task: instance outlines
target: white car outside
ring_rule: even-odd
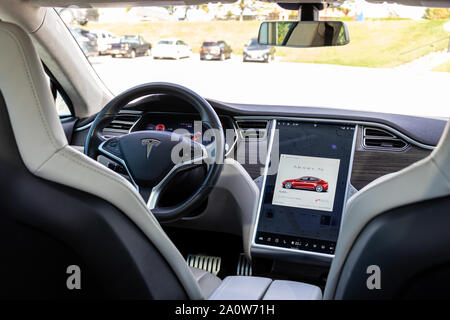
[[[97,38],[97,42],[98,50],[100,54],[103,54],[109,49],[110,45],[114,43],[119,41],[119,38],[111,32],[102,30],[91,30],[90,33],[94,34]]]
[[[191,48],[183,41],[179,39],[162,39],[158,43],[154,45],[153,50],[152,48],[153,57],[157,59],[160,58],[167,58],[178,59],[183,58],[190,57],[192,53]]]

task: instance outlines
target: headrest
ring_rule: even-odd
[[[10,23],[0,22],[0,38],[1,48],[0,71],[0,91],[4,98],[17,145],[24,163],[30,171],[34,172],[60,149],[68,144],[59,118],[56,109],[53,97],[50,90],[49,80],[45,75],[42,64],[29,36],[19,27]]]

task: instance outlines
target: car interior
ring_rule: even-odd
[[[231,103],[205,97],[175,82],[150,82],[133,86],[119,94],[112,94],[96,73],[54,7],[134,6],[162,1],[95,0],[15,0],[0,3],[0,174],[1,178],[0,225],[1,276],[0,297],[4,299],[142,299],[169,300],[329,300],[449,298],[450,270],[450,127],[449,118],[428,117],[331,108]],[[291,26],[284,44],[296,47],[332,45],[345,45],[334,38],[348,36],[344,25],[308,27],[302,30],[325,30],[325,38],[306,45],[299,26],[316,22],[320,5],[301,0],[271,1],[295,4],[302,12],[300,21]],[[265,26],[260,29],[259,43],[278,45],[272,36],[281,27]],[[81,269],[81,290],[72,290],[68,284],[70,265]],[[56,95],[64,101],[72,114],[60,117],[55,107]],[[401,0],[396,3],[430,7],[432,1]],[[210,1],[184,0],[186,4],[198,5]],[[382,284],[370,277],[380,272]],[[439,6],[450,6],[450,1],[440,1]],[[309,182],[300,184],[305,176]]]

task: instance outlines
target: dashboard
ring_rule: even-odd
[[[402,169],[428,156],[438,142],[446,123],[446,119],[435,119],[318,108],[227,104],[210,100],[211,104],[218,114],[226,134],[226,157],[239,163],[246,176],[239,183],[249,181],[260,189],[259,195],[255,201],[257,210],[250,212],[242,204],[254,199],[243,199],[245,186],[234,184],[229,180],[243,172],[233,172],[224,177],[224,181],[211,196],[211,200],[189,218],[178,221],[169,225],[179,228],[228,233],[242,237],[244,251],[248,256],[300,262],[311,261],[330,262],[333,256],[345,205],[350,196],[377,178]],[[153,96],[131,103],[102,130],[106,138],[142,130],[184,131],[192,139],[198,138],[197,132],[206,130],[203,126],[198,130],[199,117],[193,107],[179,100],[162,96]],[[89,128],[89,120],[79,122],[75,128],[71,144],[83,147]]]

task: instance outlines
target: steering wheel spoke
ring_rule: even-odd
[[[119,162],[124,163],[124,161],[122,153],[120,149],[119,142],[119,138],[114,137],[107,140],[101,143],[98,147],[99,152],[104,155]]]
[[[157,207],[158,201],[161,195],[165,188],[175,176],[181,172],[195,168],[202,165],[208,165],[207,159],[210,159],[208,153],[206,149],[203,145],[197,144],[201,146],[201,155],[199,155],[190,159],[182,161],[176,164],[169,172],[157,185],[152,188],[147,202],[147,206],[151,209],[155,209]]]
[[[121,167],[118,169],[112,169],[122,175],[127,176],[130,181],[135,187],[139,191],[139,187],[134,180],[123,158],[122,153],[119,147],[118,138],[114,137],[102,142],[98,147],[99,155],[102,155],[107,158],[118,164]]]

